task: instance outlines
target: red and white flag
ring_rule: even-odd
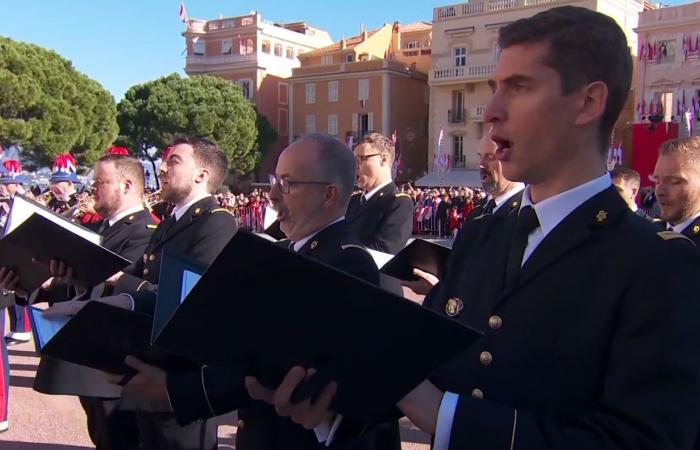
[[[179,16],[180,20],[184,23],[187,23],[187,16],[185,7],[184,2],[181,2],[179,12]]]

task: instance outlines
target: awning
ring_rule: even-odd
[[[481,187],[480,174],[479,170],[467,169],[465,170],[452,170],[443,174],[442,178],[439,177],[437,172],[432,172],[418,179],[415,183],[415,187]]]

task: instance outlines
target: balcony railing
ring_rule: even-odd
[[[472,65],[457,67],[441,68],[433,69],[430,74],[430,81],[448,81],[467,80],[472,79],[476,80],[488,78],[494,72],[495,66],[494,64],[487,64],[485,65]]]
[[[434,8],[434,21],[440,21],[449,20],[454,18],[463,17],[487,13],[499,12],[521,8],[533,7],[542,5],[558,3],[564,3],[564,0],[469,0],[464,3]],[[644,0],[633,0],[641,4]]]
[[[470,114],[470,118],[472,121],[479,122],[484,120],[485,113],[486,109],[486,105],[479,105],[471,107]]]
[[[464,123],[466,118],[466,110],[464,109],[456,109],[454,110],[448,110],[448,123],[458,124],[459,123]]]
[[[237,54],[231,55],[209,56],[188,56],[186,60],[186,66],[195,65],[220,65],[256,61],[257,59],[257,54],[255,53],[243,55]]]

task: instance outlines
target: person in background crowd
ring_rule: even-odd
[[[362,138],[354,148],[354,152],[357,163],[357,184],[363,191],[352,196],[347,213],[347,220],[353,233],[365,247],[387,253],[396,254],[405,246],[412,232],[412,217],[413,203],[409,195],[400,192],[392,180],[392,166],[395,156],[394,145],[390,139],[378,133],[370,133]]]
[[[659,150],[659,154],[652,178],[656,184],[655,189],[661,210],[660,218],[667,223],[667,229],[683,234],[697,244],[700,244],[700,137],[695,136],[689,138],[672,140],[662,144]]]
[[[634,213],[642,217],[652,221],[655,220],[638,207],[636,200],[640,187],[640,176],[638,172],[630,168],[624,167],[617,167],[611,172],[611,176],[613,184],[618,190],[618,191],[629,207]]]

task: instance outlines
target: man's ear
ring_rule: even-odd
[[[600,120],[605,111],[608,95],[608,89],[607,84],[597,81],[581,87],[578,94],[571,95],[580,95],[581,99],[580,104],[575,122],[576,125],[585,125],[595,121]]]

